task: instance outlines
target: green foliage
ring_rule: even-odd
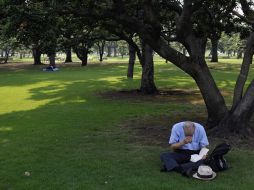
[[[229,36],[224,33],[223,33],[221,38],[219,42],[219,50],[222,52],[229,52],[238,51],[239,49],[243,49],[244,45],[243,45],[245,41],[240,39],[240,35],[238,34],[234,34],[230,36]]]
[[[33,1],[19,1],[19,4],[15,1],[5,1],[5,6],[7,7],[6,12],[6,16],[2,30],[3,35],[7,37],[15,37],[19,42],[27,47],[35,47],[39,48],[43,52],[48,53],[52,53],[56,51],[56,39],[59,34],[58,27],[58,21],[59,17],[57,17],[56,13],[52,6],[49,2],[45,1]]]
[[[128,54],[128,44],[124,41],[119,41],[118,44],[119,53],[120,53],[122,57],[123,57],[123,56]]]

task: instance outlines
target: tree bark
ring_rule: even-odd
[[[88,56],[89,50],[85,49],[87,48],[84,48],[76,50],[77,57],[81,60],[81,66],[87,66],[88,60]]]
[[[83,56],[81,60],[82,62],[82,66],[87,66],[88,60],[88,52],[84,52]]]
[[[161,34],[161,23],[157,14],[153,9],[154,7],[155,1],[145,1],[144,6],[144,13],[146,21],[145,25],[131,18],[124,14],[117,18],[121,24],[128,26],[132,30],[138,33],[138,35],[156,51],[159,55],[168,60],[191,76],[196,82],[200,90],[206,105],[208,114],[208,123],[211,127],[220,126],[228,120],[230,120],[225,118],[229,118],[236,119],[231,124],[237,123],[237,120],[242,121],[245,119],[249,119],[251,114],[254,110],[254,104],[252,99],[254,98],[254,82],[252,82],[241,101],[237,104],[236,109],[229,112],[225,103],[225,101],[216,84],[204,59],[205,52],[202,43],[199,39],[202,35],[196,35],[196,33],[193,29],[193,24],[192,20],[193,16],[193,1],[183,0],[183,6],[179,14],[176,25],[176,39],[185,46],[190,56],[189,57],[185,56],[181,53],[168,45],[165,39]],[[230,124],[226,124],[222,129],[230,128],[234,130]],[[241,126],[238,130],[240,131],[243,127]],[[232,114],[234,118],[229,116]]]
[[[216,84],[210,72],[205,60],[205,40],[195,37],[192,34],[185,38],[185,42],[190,57],[187,57],[168,46],[166,42],[163,39],[159,38],[156,39],[151,37],[144,34],[145,36],[141,35],[153,48],[160,56],[168,60],[187,73],[195,80],[199,88],[206,105],[207,110],[208,114],[207,126],[210,128],[217,126],[221,120],[228,112],[228,110],[226,106],[225,101]]]
[[[212,55],[211,62],[218,62],[218,43],[219,39],[217,38],[211,38],[212,49],[211,52]]]
[[[56,54],[54,53],[50,53],[49,55],[48,53],[49,61],[49,65],[55,67],[56,67],[55,60],[55,58]]]
[[[216,130],[215,133],[216,136],[223,136],[234,134],[239,135],[245,138],[252,137],[254,136],[254,132],[252,127],[250,125],[250,120],[253,114],[254,110],[254,81],[253,79],[242,99],[236,107],[229,112],[222,120]]]
[[[99,61],[102,62],[103,60],[103,53],[99,53]]]
[[[115,41],[114,45],[113,49],[114,47],[114,57],[117,57],[117,43]]]
[[[42,64],[41,59],[41,51],[38,49],[40,48],[34,47],[32,50],[34,62],[34,65],[41,65]]]
[[[187,73],[191,75],[195,81],[199,88],[207,108],[208,115],[207,124],[206,124],[208,128],[212,128],[218,125],[221,120],[228,111],[225,101],[216,84],[205,61],[205,54],[206,44],[207,40],[204,38],[198,38],[194,36],[190,35],[186,40],[186,44],[187,43],[190,50],[191,64],[193,65],[189,65],[187,69]]]
[[[244,56],[241,68],[240,73],[236,82],[234,93],[232,109],[234,109],[237,105],[241,99],[243,94],[243,90],[247,79],[248,77],[250,66],[252,64],[252,60],[254,51],[253,45],[254,47],[254,32],[252,32],[250,36],[247,40]]]
[[[66,56],[65,63],[71,63],[72,61],[72,55],[71,48],[67,48],[66,51]]]
[[[143,42],[142,43],[142,74],[140,91],[144,94],[153,94],[157,92],[157,89],[154,82],[154,70],[153,53],[153,49],[147,44]]]
[[[111,45],[107,45],[107,57],[112,57],[112,49]]]
[[[6,49],[5,52],[5,58],[4,63],[6,64],[8,62],[10,50]]]
[[[103,60],[104,51],[105,47],[105,40],[103,40],[101,41],[96,43],[98,48],[99,57],[99,61],[102,62]]]
[[[136,52],[134,47],[130,45],[129,46],[129,62],[128,67],[127,78],[133,78],[134,66],[136,58]]]

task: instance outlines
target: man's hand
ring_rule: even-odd
[[[187,144],[192,142],[192,137],[191,136],[187,136],[183,141],[184,144]]]
[[[171,147],[173,150],[179,149],[186,144],[190,143],[191,141],[192,143],[192,137],[191,136],[187,136],[183,141],[176,143],[172,144]]]

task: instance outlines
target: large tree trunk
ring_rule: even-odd
[[[72,55],[71,48],[67,48],[66,51],[66,56],[65,63],[71,63],[72,61]]]
[[[145,94],[153,94],[157,92],[157,89],[154,82],[154,70],[153,53],[153,49],[147,44],[143,42],[142,43],[142,74],[140,91]]]
[[[212,48],[211,53],[212,55],[211,62],[218,62],[218,43],[219,39],[217,38],[211,38]]]
[[[129,62],[128,67],[127,78],[133,78],[134,66],[136,58],[136,52],[134,47],[130,45],[129,46]]]
[[[41,65],[42,64],[41,59],[41,54],[42,54],[40,50],[39,49],[39,48],[34,47],[32,50],[34,62],[34,65]]]
[[[164,40],[157,38],[158,39],[152,38],[147,37],[149,36],[143,36],[157,52],[159,54],[164,58],[168,60],[187,73],[194,79],[197,84],[199,88],[207,108],[208,115],[207,126],[210,128],[217,126],[221,120],[228,112],[228,110],[226,106],[225,101],[216,84],[210,72],[205,60],[205,47],[206,41],[203,39],[197,38],[191,35],[186,40],[185,44],[189,54],[190,54],[190,57],[187,57],[168,46]]]
[[[191,61],[193,65],[193,66],[188,68],[190,69],[187,73],[191,75],[195,81],[199,88],[203,98],[206,105],[207,110],[208,114],[207,125],[208,128],[212,128],[218,125],[223,117],[228,113],[228,109],[227,109],[225,101],[216,84],[214,80],[206,63],[205,58],[206,39],[204,38],[198,38],[191,36],[187,39],[187,43],[189,44]]]
[[[211,127],[222,126],[222,123],[227,120],[226,117],[232,118],[232,125],[239,123],[238,121],[248,120],[251,114],[254,110],[254,82],[251,83],[240,103],[238,103],[235,109],[229,112],[225,103],[225,101],[216,84],[205,61],[204,54],[205,56],[205,48],[193,29],[193,23],[191,19],[193,15],[193,1],[183,1],[183,7],[176,24],[177,40],[185,46],[190,56],[188,58],[167,44],[165,38],[161,36],[161,28],[160,21],[157,16],[157,14],[153,8],[156,1],[145,1],[144,6],[144,13],[148,27],[130,19],[124,19],[124,16],[120,21],[134,31],[159,54],[190,75],[197,83],[206,105],[208,114],[208,123]],[[226,124],[223,129],[227,128],[234,129],[230,124]],[[241,125],[238,131],[243,127]],[[233,117],[229,117],[232,113]]]

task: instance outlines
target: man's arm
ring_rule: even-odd
[[[179,149],[184,145],[189,143],[192,142],[192,137],[187,137],[182,141],[177,143],[171,144],[171,146],[170,147],[174,150]]]

